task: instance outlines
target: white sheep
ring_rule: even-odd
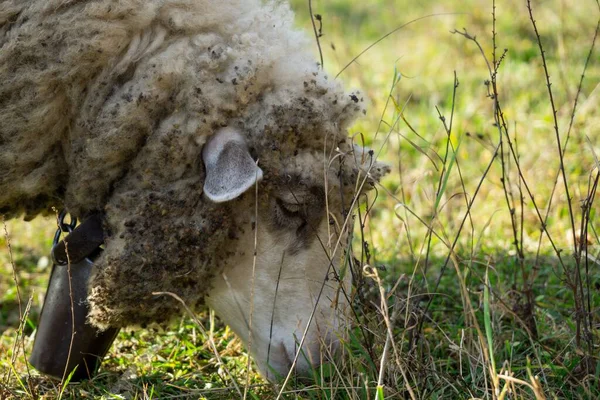
[[[288,372],[314,308],[315,312],[296,369],[305,374],[328,353],[322,346],[336,347],[338,331],[346,324],[343,314],[350,274],[340,270],[346,232],[344,220],[358,190],[372,186],[387,170],[368,154],[353,150],[345,129],[363,109],[359,93],[346,93],[336,81],[326,77],[307,50],[308,39],[294,28],[289,6],[275,1],[245,0],[3,0],[0,5],[0,213],[9,218],[24,215],[27,220],[56,206],[80,218],[98,211],[105,215],[106,245],[89,286],[90,322],[100,328],[165,321],[180,311],[178,302],[167,296],[152,296],[153,291],[175,292],[194,309],[206,302],[247,343],[260,371],[271,380]]]

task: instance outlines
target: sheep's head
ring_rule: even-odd
[[[203,158],[206,170],[204,194],[212,202],[231,202],[239,232],[231,241],[231,256],[224,262],[223,272],[215,278],[208,302],[245,342],[263,374],[271,380],[286,375],[294,361],[301,340],[303,345],[296,364],[296,371],[303,375],[308,374],[311,368],[334,354],[344,327],[347,300],[350,295],[350,274],[343,260],[347,246],[347,233],[352,225],[352,209],[359,194],[370,189],[389,168],[374,161],[374,153],[352,145],[349,139],[336,139],[334,135],[329,142],[288,149],[276,139],[272,139],[268,147],[257,145],[251,149],[240,129],[223,128],[204,145]]]

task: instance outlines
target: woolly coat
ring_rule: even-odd
[[[307,39],[293,28],[292,14],[287,5],[256,0],[3,0],[0,7],[0,213],[8,218],[24,215],[27,220],[54,207],[64,207],[78,218],[101,210],[106,216],[107,241],[104,253],[97,263],[90,287],[91,321],[100,328],[165,320],[180,308],[173,299],[150,295],[155,291],[174,291],[192,307],[201,304],[210,279],[227,251],[227,241],[236,235],[237,223],[233,208],[245,205],[238,202],[213,204],[201,196],[205,173],[200,151],[207,138],[222,126],[236,126],[245,136],[251,152],[265,172],[265,179],[295,162],[297,169],[312,179],[323,178],[323,149],[339,145],[348,124],[362,110],[360,94],[344,92],[337,82],[327,78],[306,49]],[[301,151],[310,151],[322,166],[306,166],[294,158]]]

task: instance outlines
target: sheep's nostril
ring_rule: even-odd
[[[295,357],[295,351],[293,354],[289,354],[287,350],[284,342],[281,342],[280,345],[281,351],[286,361],[287,361],[288,369],[292,367],[293,361]]]
[[[294,352],[291,355],[284,341],[271,341],[268,348],[264,364],[261,363],[259,358],[256,358],[260,370],[267,378],[269,380],[273,382],[284,381],[292,366],[294,357]]]
[[[323,337],[315,337],[310,340],[307,338],[304,343],[301,351],[298,351],[298,343],[293,347],[287,348],[287,357],[290,361],[290,368],[292,365],[295,358],[294,373],[296,377],[310,377],[314,375],[314,369],[319,367],[322,364],[334,360],[339,351],[340,345],[339,340],[334,336],[327,334]]]

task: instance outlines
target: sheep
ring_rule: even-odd
[[[338,334],[347,323],[343,314],[348,299],[339,293],[350,284],[350,273],[340,270],[348,227],[347,216],[357,194],[371,187],[390,169],[374,160],[373,153],[354,147],[346,129],[365,110],[360,92],[346,92],[338,81],[328,78],[311,56],[305,35],[293,27],[293,15],[288,5],[277,1],[243,0],[4,0],[0,7],[0,213],[6,218],[23,217],[27,220],[58,207],[79,218],[100,212],[104,215],[105,250],[95,264],[89,287],[90,323],[100,329],[164,322],[181,312],[179,303],[169,296],[155,296],[154,292],[174,292],[194,310],[208,304],[247,344],[260,372],[271,381],[288,373],[305,330],[304,350],[295,367],[302,375],[321,362],[321,344],[337,347]]]

